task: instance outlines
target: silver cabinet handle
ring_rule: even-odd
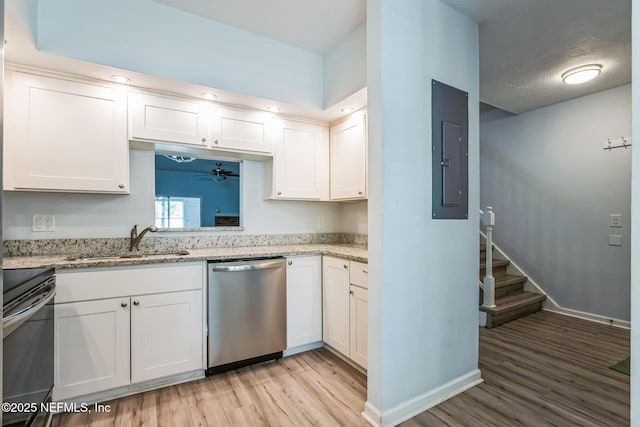
[[[291,265],[294,263],[292,261],[288,261],[288,265],[292,266]]]
[[[138,306],[140,304],[139,300],[134,300],[133,303],[133,305]]]
[[[122,302],[121,305],[121,307],[126,308],[128,305],[128,303],[124,302]]]
[[[363,193],[364,192],[360,191],[359,190],[358,195],[363,195]]]
[[[352,295],[354,294],[354,291],[352,290],[351,289],[349,293],[351,294],[349,295]]]
[[[204,144],[206,142],[206,138],[202,138],[201,140]]]
[[[277,195],[282,195],[282,192],[277,192]]]
[[[214,144],[218,144],[220,142],[217,140],[218,139],[214,140]]]
[[[348,265],[346,264],[343,265],[344,269],[348,269]]]
[[[120,184],[117,186],[121,189],[124,189],[125,187],[125,185],[124,184]]]
[[[368,270],[366,269],[361,270],[364,272],[362,273],[368,274]]]

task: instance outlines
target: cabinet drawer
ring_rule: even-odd
[[[202,289],[205,278],[204,261],[195,263],[178,263],[137,266],[56,270],[56,291],[55,304],[108,298],[125,297],[132,295],[143,295],[148,294]]]
[[[358,262],[354,261],[350,261],[350,283],[354,285],[362,287],[366,289],[368,288],[368,264]]]

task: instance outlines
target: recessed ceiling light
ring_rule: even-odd
[[[602,66],[598,64],[591,64],[571,69],[567,71],[562,75],[562,79],[564,83],[572,85],[585,83],[595,78],[600,74],[602,70]]]
[[[280,110],[280,108],[276,106],[269,106],[267,109],[272,112],[279,112]]]
[[[130,79],[126,77],[118,75],[113,75],[112,74],[111,79],[118,83],[122,83],[125,84],[130,82]]]
[[[206,92],[201,94],[203,98],[207,99],[208,100],[213,100],[218,97],[216,95],[212,93]]]
[[[349,114],[353,112],[354,110],[354,108],[349,106],[350,107],[345,107],[341,109],[341,112],[345,114]]]

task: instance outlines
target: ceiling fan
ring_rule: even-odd
[[[239,174],[233,173],[235,172],[225,170],[221,168],[222,164],[222,163],[217,162],[219,163],[216,163],[216,168],[214,168],[211,172],[214,177],[215,180],[216,177],[221,179],[219,180],[224,180],[228,177],[239,177]]]
[[[239,177],[239,174],[233,172],[233,171],[222,169],[222,163],[216,163],[216,168],[212,169],[210,173],[205,173],[210,177],[212,177],[214,181],[219,182],[224,181],[228,179],[228,177]]]

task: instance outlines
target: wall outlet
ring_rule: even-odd
[[[32,231],[37,232],[51,232],[55,231],[55,215],[50,215],[34,214],[32,218]]]
[[[610,227],[619,228],[622,226],[621,223],[621,214],[611,214],[610,217]]]
[[[318,216],[317,219],[317,227],[318,229],[322,229],[325,228],[325,220],[324,216]]]

